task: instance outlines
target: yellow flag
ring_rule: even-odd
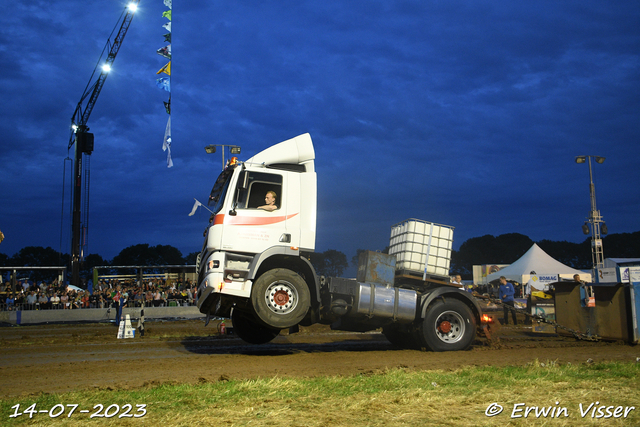
[[[167,73],[165,74],[171,75],[171,61],[169,61],[166,65],[161,68],[156,74]]]

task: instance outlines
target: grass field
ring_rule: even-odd
[[[537,362],[519,367],[466,367],[455,370],[415,371],[400,369],[344,377],[286,378],[269,378],[246,381],[228,381],[223,378],[215,382],[202,382],[196,385],[174,384],[152,384],[137,390],[120,390],[104,389],[63,394],[47,394],[0,400],[1,414],[0,425],[118,426],[122,425],[187,426],[491,426],[501,425],[566,426],[640,426],[640,363],[616,363],[560,365],[552,361]]]

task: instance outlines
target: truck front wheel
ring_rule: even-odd
[[[471,344],[475,336],[476,328],[476,320],[470,308],[460,300],[450,298],[446,300],[440,300],[428,307],[427,311],[419,330],[419,338],[422,345],[433,351],[453,351],[466,350]]]
[[[279,334],[279,330],[269,328],[259,323],[249,314],[234,309],[231,315],[232,319],[233,330],[236,335],[244,341],[253,344],[264,344],[271,341]]]
[[[257,316],[268,327],[280,329],[288,328],[297,325],[305,316],[310,306],[310,293],[306,282],[296,273],[287,269],[272,269],[261,275],[255,282],[252,288],[251,297],[253,307]]]

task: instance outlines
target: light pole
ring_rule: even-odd
[[[222,147],[222,170],[224,170],[225,166],[225,147],[229,147],[230,154],[240,154],[241,150],[241,146],[232,145],[212,144],[205,147],[205,151],[209,154],[215,153],[216,151],[216,147]]]
[[[588,155],[586,156],[577,156],[575,161],[580,164],[588,161],[589,166],[591,210],[588,219],[582,227],[584,234],[588,234],[591,230],[592,238],[591,246],[592,248],[592,279],[596,278],[596,270],[604,267],[603,247],[602,245],[601,232],[606,235],[608,231],[600,213],[596,206],[595,186],[593,181],[592,166],[592,157],[599,164],[603,163],[605,159],[604,157]]]

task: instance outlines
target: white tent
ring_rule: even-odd
[[[509,280],[515,281],[519,283],[526,283],[529,279],[531,275],[558,275],[566,278],[570,278],[575,274],[581,274],[581,280],[590,281],[590,274],[573,268],[561,263],[550,256],[534,243],[532,247],[519,259],[509,266],[487,276],[486,283],[499,279],[502,275]]]

